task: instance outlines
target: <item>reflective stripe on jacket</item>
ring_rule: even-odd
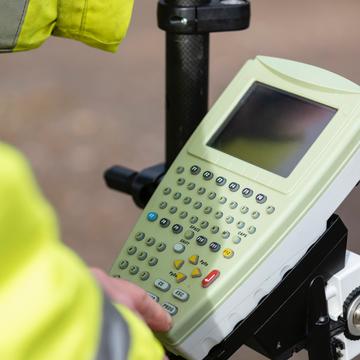
[[[137,316],[121,305],[116,308],[105,299],[86,267],[77,256],[60,243],[55,216],[51,208],[42,196],[26,162],[19,153],[7,145],[0,143],[0,335],[0,360],[163,360],[163,350],[150,331]]]
[[[32,49],[38,47],[51,35],[75,39],[94,47],[113,52],[117,50],[118,46],[125,35],[130,21],[133,4],[133,0],[0,0],[0,52],[20,51]]]

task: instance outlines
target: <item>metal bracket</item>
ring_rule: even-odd
[[[242,30],[248,28],[250,23],[250,3],[246,0],[212,0],[206,4],[195,6],[177,6],[165,0],[160,0],[158,4],[158,27],[167,32],[181,34],[194,34]]]

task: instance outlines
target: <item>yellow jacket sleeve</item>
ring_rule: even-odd
[[[77,40],[99,49],[115,52],[126,33],[130,21],[133,4],[133,0],[1,0],[0,5],[0,52],[29,50],[38,47],[51,35],[59,36]]]
[[[163,350],[146,326],[125,308],[119,307],[120,313],[105,299],[83,262],[59,241],[56,219],[52,210],[41,194],[28,166],[22,155],[10,147],[0,142],[0,311],[0,359],[7,360],[162,360]],[[148,350],[144,353],[140,349],[145,343]]]

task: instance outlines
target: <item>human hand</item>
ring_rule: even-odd
[[[132,310],[140,315],[141,317],[153,331],[166,331],[170,330],[172,322],[171,316],[157,303],[151,299],[149,295],[141,288],[127,281],[120,279],[116,279],[109,276],[102,270],[97,268],[91,268],[92,273],[101,285],[106,293],[113,302],[125,305]]]

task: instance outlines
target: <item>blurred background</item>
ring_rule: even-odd
[[[164,34],[156,26],[156,1],[136,1],[132,23],[127,36],[117,54],[108,54],[68,40],[52,38],[41,49],[27,53],[0,55],[0,140],[13,144],[24,152],[30,161],[43,191],[58,213],[64,242],[74,249],[88,264],[108,269],[140,213],[128,196],[108,190],[102,179],[102,172],[112,164],[121,164],[137,170],[164,160]],[[302,1],[276,0],[253,0],[251,28],[242,32],[211,35],[210,103],[214,102],[246,60],[260,54],[287,58],[323,67],[360,83],[360,49],[359,0],[336,1],[332,0]],[[360,190],[356,188],[338,211],[350,229],[349,248],[360,253],[360,229],[359,214]],[[247,349],[243,349],[231,359],[259,360],[264,358]],[[295,359],[306,359],[303,353]]]

